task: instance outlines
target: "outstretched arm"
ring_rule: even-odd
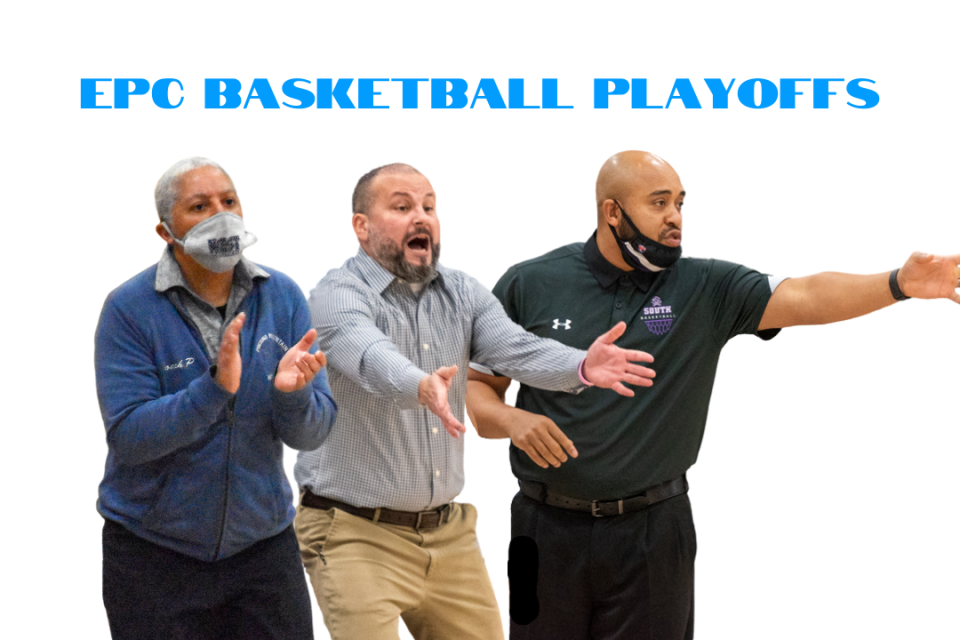
[[[623,349],[613,343],[624,334],[627,325],[622,321],[595,340],[587,352],[572,348],[550,339],[539,337],[527,331],[509,318],[499,300],[473,279],[473,289],[478,310],[474,318],[471,346],[471,360],[492,368],[498,372],[537,388],[560,391],[577,392],[584,387],[581,376],[591,385],[611,389],[622,395],[632,396],[634,392],[624,385],[651,386],[654,375],[653,370],[635,363],[652,363],[653,357],[643,352]]]
[[[404,356],[386,334],[376,326],[374,301],[359,283],[345,277],[334,282],[325,277],[311,293],[310,302],[311,314],[318,339],[333,366],[370,393],[392,398],[400,410],[414,410],[424,406],[439,418],[450,435],[456,438],[466,429],[454,416],[448,402],[448,391],[457,372],[457,365],[441,367],[432,373],[425,373]]]
[[[319,347],[325,354],[330,365],[359,385],[368,393],[392,399],[400,410],[411,410],[419,408],[419,385],[427,374],[405,357],[385,333],[378,328],[375,318],[377,312],[375,298],[358,282],[348,277],[324,278],[311,293],[309,301],[312,323],[317,330]]]
[[[826,272],[806,277],[789,279],[781,283],[772,295],[757,330],[804,325],[827,324],[862,316],[895,303],[889,282],[890,272],[866,276]],[[897,274],[897,282],[902,293],[910,297],[926,299],[946,298],[960,304],[960,295],[956,290],[960,281],[960,255],[938,256],[918,252],[911,255]]]

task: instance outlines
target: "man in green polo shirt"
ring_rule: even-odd
[[[860,316],[908,297],[959,299],[960,255],[941,257],[915,252],[899,270],[868,276],[828,273],[784,281],[726,261],[680,258],[684,188],[672,167],[654,154],[630,150],[609,158],[597,179],[598,230],[587,242],[569,245],[510,268],[493,289],[511,318],[530,332],[585,349],[595,335],[623,320],[628,326],[617,345],[655,355],[655,385],[629,398],[588,389],[576,396],[520,386],[515,409],[502,401],[510,380],[475,362],[470,373],[466,408],[482,437],[511,437],[511,465],[522,486],[512,505],[513,540],[535,541],[540,561],[535,578],[539,611],[523,604],[532,595],[522,590],[533,581],[511,579],[511,602],[517,606],[511,624],[511,640],[630,638],[677,640],[693,637],[693,569],[696,543],[684,473],[697,459],[721,348],[735,335],[750,333],[769,340],[784,327],[835,322]],[[524,572],[524,559],[511,555],[512,571]],[[564,464],[570,456],[579,458],[576,465]]]

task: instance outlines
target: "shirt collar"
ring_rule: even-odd
[[[175,287],[181,287],[189,291],[191,291],[174,256],[172,247],[168,246],[164,251],[158,263],[155,281],[155,291],[164,292]],[[266,279],[270,277],[266,271],[245,257],[241,257],[240,261],[234,268],[233,283],[247,290],[251,289],[254,280],[260,278]]]
[[[602,288],[608,288],[622,278],[627,278],[641,291],[646,293],[657,276],[657,273],[639,269],[625,271],[612,264],[602,255],[596,240],[596,232],[594,232],[585,244],[583,251],[586,264]]]
[[[357,269],[362,278],[378,293],[382,293],[386,288],[396,280],[399,281],[400,279],[367,254],[361,246],[358,250],[356,258]],[[446,269],[438,262],[434,275],[425,285],[424,289],[430,285],[434,280],[442,284],[443,282],[443,273]]]

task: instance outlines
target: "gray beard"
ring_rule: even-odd
[[[370,234],[370,241],[374,256],[377,262],[395,276],[407,282],[416,284],[428,282],[433,279],[440,253],[440,245],[433,242],[431,234],[431,263],[423,265],[414,265],[405,259],[403,248],[391,240],[381,236],[371,227]],[[415,233],[429,233],[422,229],[416,229]]]

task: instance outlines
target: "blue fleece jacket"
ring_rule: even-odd
[[[272,381],[281,356],[312,327],[303,291],[284,274],[266,268],[270,278],[258,278],[238,310],[247,314],[240,338],[242,378],[236,395],[223,390],[212,377],[210,362],[200,332],[164,294],[155,290],[156,264],[114,290],[105,302],[95,336],[95,360],[97,389],[109,450],[97,510],[142,538],[197,559],[211,561],[225,558],[284,530],[294,518],[293,495],[282,466],[283,443],[300,450],[315,450],[328,434],[337,412],[323,368],[305,388],[291,393],[278,392]]]

